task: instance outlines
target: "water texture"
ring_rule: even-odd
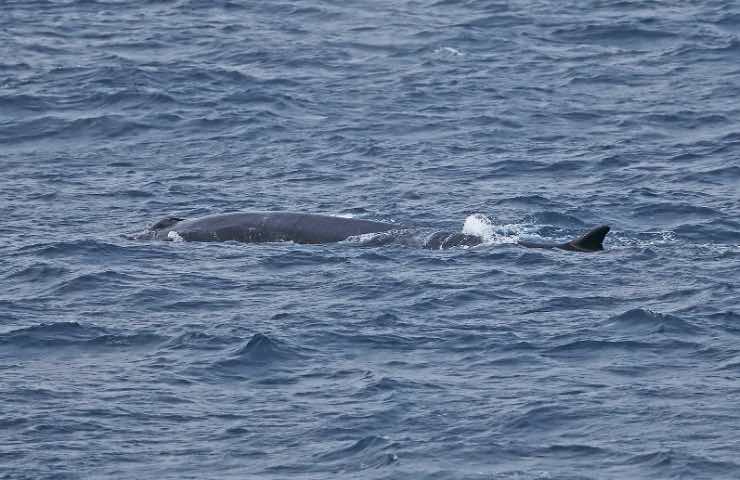
[[[0,18],[0,479],[244,479],[624,479],[732,479],[740,476],[740,304],[740,5],[729,0],[657,1],[347,1],[289,0],[277,2],[189,1],[5,0]],[[387,221],[420,229],[477,232],[488,240],[480,247],[433,251],[373,238],[323,245],[155,242],[128,239],[162,217],[252,210],[305,211]],[[605,252],[596,254],[530,250],[513,245],[518,238],[567,239],[602,222],[612,225]]]

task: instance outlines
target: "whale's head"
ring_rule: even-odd
[[[167,217],[154,224],[151,228],[151,230],[156,231],[162,230],[169,229],[178,223],[184,220],[183,218],[173,217]]]
[[[169,233],[175,225],[184,220],[184,219],[176,217],[166,217],[155,223],[150,227],[143,231],[124,235],[127,238],[134,240],[168,240]]]
[[[169,239],[168,236],[173,227],[185,219],[177,217],[171,216],[173,217],[166,217],[162,219],[157,222],[151,227],[150,231],[152,235],[155,239],[165,240]]]

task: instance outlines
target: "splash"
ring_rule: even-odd
[[[122,234],[122,237],[128,240],[154,240],[156,237],[156,232],[149,229],[148,229],[128,234]]]
[[[483,214],[478,213],[470,215],[466,218],[462,229],[462,233],[481,237],[484,244],[492,245],[517,243],[521,233],[521,226],[517,224],[495,225],[490,218]]]
[[[179,235],[176,231],[169,231],[167,237],[168,239],[174,242],[182,242],[184,241],[183,237]]]

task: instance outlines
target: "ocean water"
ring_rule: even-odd
[[[5,479],[327,479],[740,479],[740,5],[730,0],[652,1],[461,0],[375,1],[299,0],[269,1],[4,0],[0,12],[0,476]],[[487,241],[478,247],[433,251],[365,238],[325,245],[159,242],[128,239],[164,216],[271,210],[313,212],[414,225],[421,232],[445,230],[479,233]],[[601,254],[527,250],[514,244],[520,238],[565,240],[599,223],[613,226]]]

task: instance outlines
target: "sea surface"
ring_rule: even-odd
[[[732,0],[510,0],[355,0],[209,1],[4,0],[0,8],[0,479],[736,479],[740,476],[740,3]],[[362,237],[327,245],[160,242],[130,238],[168,214],[188,217],[234,211],[301,211],[393,222],[425,234],[440,230],[475,232],[486,239],[482,246],[437,251]],[[565,241],[598,224],[612,225],[603,252],[592,254],[528,249],[515,245],[518,239]]]

